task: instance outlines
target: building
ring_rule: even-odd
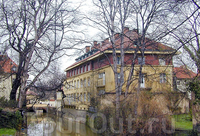
[[[65,95],[68,96],[64,99],[66,107],[82,110],[87,110],[93,107],[98,104],[105,105],[114,106],[113,102],[115,99],[115,90],[114,73],[111,66],[113,63],[112,48],[109,39],[105,39],[102,43],[97,43],[95,40],[92,47],[86,46],[86,50],[84,54],[77,58],[75,63],[70,66],[65,70],[66,74],[66,81],[63,88]],[[143,65],[142,72],[142,79],[140,79],[140,89],[144,91],[148,91],[154,93],[169,91],[173,91],[173,69],[172,58],[175,53],[174,49],[154,41],[150,39],[146,38],[145,44],[144,59],[139,51],[137,54],[137,56],[133,63],[135,63],[133,81],[129,89],[129,94],[134,94],[137,88],[138,84],[138,74],[141,63]],[[133,56],[137,47],[137,39],[139,36],[137,30],[129,30],[129,28],[125,28],[124,33],[127,36],[124,36],[124,47],[125,51],[124,62],[124,79],[128,78],[129,70]],[[120,38],[118,32],[115,36],[115,43],[117,46],[117,59],[118,67],[120,68],[121,61],[120,56]],[[124,83],[120,97],[123,97],[126,81],[124,80]],[[165,103],[162,97],[156,99]]]
[[[181,67],[174,67],[174,79],[175,83],[174,81],[175,89],[176,91],[185,92],[189,92],[188,87],[188,83],[192,81],[192,80],[198,75],[184,66],[179,66]]]
[[[181,107],[181,112],[184,113],[188,113],[189,111],[190,106],[191,94],[190,89],[189,91],[188,86],[189,82],[191,82],[197,75],[197,74],[190,70],[185,66],[182,66],[178,67],[174,67],[174,90],[182,94],[180,95],[181,99],[180,97],[181,102],[177,105],[180,107]]]
[[[10,97],[10,93],[12,88],[12,84],[15,78],[15,74],[17,70],[17,66],[18,67],[16,63],[10,59],[7,55],[0,55],[0,94],[1,94],[0,96],[3,97],[3,96],[7,99],[11,98]]]

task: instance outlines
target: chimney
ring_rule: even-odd
[[[117,33],[114,35],[115,39],[118,39],[120,34],[118,33]]]
[[[87,54],[90,50],[90,46],[87,46],[84,48],[87,50],[85,50]]]
[[[134,32],[138,33],[138,29],[133,29],[133,33]]]
[[[93,41],[93,44],[94,46],[97,45],[97,41]]]
[[[128,32],[129,31],[129,27],[124,27],[124,33]]]
[[[109,38],[108,38],[104,40],[104,43],[109,43]]]
[[[102,42],[102,46],[103,46],[108,43],[109,43],[109,38],[108,38],[103,41]]]
[[[98,43],[97,45],[97,41],[93,41],[93,48],[92,46],[91,50],[95,49],[99,49],[100,48],[100,44]]]

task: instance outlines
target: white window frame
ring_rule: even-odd
[[[145,88],[145,74],[142,73],[140,81],[140,86],[141,88]]]
[[[160,73],[160,83],[166,83],[167,79],[166,81],[166,74],[164,73]]]

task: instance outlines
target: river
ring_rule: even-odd
[[[55,115],[47,114],[39,115],[39,116],[32,112],[28,112],[24,117],[24,125],[25,123],[24,129],[21,130],[18,135],[21,136],[60,136],[97,136],[97,134],[93,133],[91,129],[83,123],[76,122],[68,119],[66,118],[59,117]]]
[[[98,136],[97,134],[93,132],[90,128],[83,123],[76,122],[71,120],[70,119],[54,115],[45,113],[41,115],[37,115],[33,112],[27,112],[25,116],[24,117],[24,129],[23,129],[16,135],[19,136]],[[177,132],[173,133],[173,136],[186,136],[190,135],[189,131],[175,131]]]

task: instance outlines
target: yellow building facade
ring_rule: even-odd
[[[97,105],[102,105],[113,106],[116,98],[115,78],[113,70],[113,58],[111,44],[108,39],[99,44],[95,41],[93,47],[86,46],[86,53],[77,58],[75,63],[67,68],[65,69],[66,75],[66,80],[64,84],[63,90],[66,96],[67,96],[64,100],[66,107],[81,110],[87,110],[91,107],[95,107]],[[171,48],[156,42],[152,47],[148,46],[144,52],[144,56],[141,60],[141,54],[139,51],[135,60],[134,70],[132,78],[131,77],[132,82],[128,90],[128,95],[132,98],[136,91],[139,85],[141,91],[145,91],[153,93],[163,93],[167,91],[173,91],[173,70],[172,57],[175,50]],[[122,100],[125,93],[127,80],[129,75],[132,59],[135,52],[136,45],[130,46],[130,41],[126,47],[124,59],[124,79],[121,93]],[[130,36],[133,35],[137,35],[137,33],[127,29],[126,34]],[[121,61],[117,59],[118,74],[120,71]],[[142,75],[139,81],[139,73],[141,64],[142,62]],[[120,49],[116,49],[116,53],[118,57],[116,58],[120,58]],[[116,44],[119,43],[116,36]],[[162,101],[162,97],[158,98]],[[128,38],[123,40],[128,41]]]

